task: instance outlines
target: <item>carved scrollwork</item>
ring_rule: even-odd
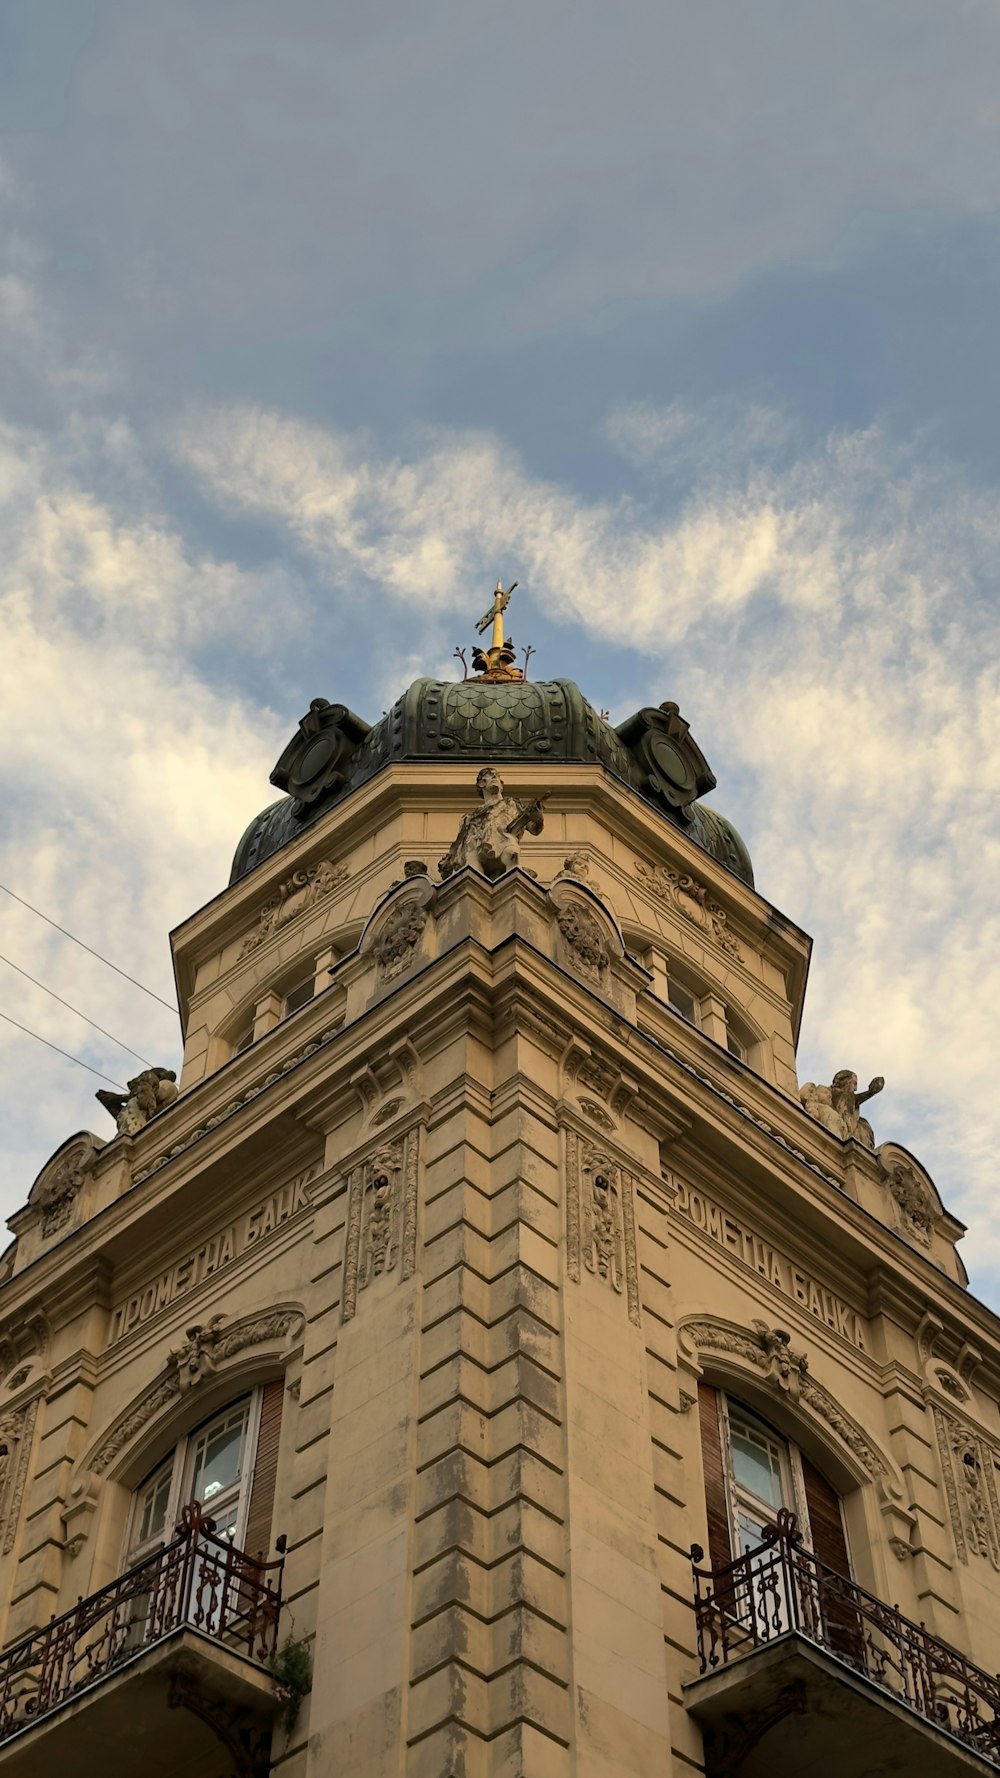
[[[24,1493],[38,1407],[38,1396],[23,1406],[7,1413],[0,1420],[0,1523],[3,1527],[3,1553],[9,1555],[15,1541]]]
[[[995,1473],[1000,1452],[979,1428],[934,1402],[932,1409],[945,1492],[958,1558],[967,1565],[971,1553],[989,1562],[994,1569],[1000,1570],[1000,1504],[998,1500]]]
[[[769,1328],[763,1321],[754,1321],[750,1330],[721,1320],[700,1317],[684,1321],[677,1331],[680,1345],[689,1352],[707,1350],[734,1354],[757,1368],[774,1387],[811,1408],[837,1435],[878,1488],[881,1501],[901,1491],[889,1465],[860,1425],[840,1405],[832,1394],[811,1374],[806,1355],[794,1349],[787,1331]]]
[[[279,1305],[264,1312],[248,1315],[226,1327],[224,1315],[215,1315],[208,1324],[189,1327],[183,1344],[169,1353],[162,1373],[137,1399],[100,1442],[85,1466],[94,1476],[102,1476],[132,1439],[169,1403],[216,1372],[220,1365],[252,1346],[284,1342],[299,1332],[304,1324],[303,1312],[297,1305]]]
[[[571,1131],[567,1132],[566,1168],[567,1276],[579,1283],[582,1267],[626,1299],[629,1317],[638,1326],[640,1317],[633,1180],[603,1148]]]
[[[40,1214],[42,1236],[47,1238],[61,1230],[70,1220],[77,1199],[94,1168],[98,1155],[104,1144],[90,1132],[80,1132],[61,1147],[41,1171],[31,1189],[28,1199],[29,1206]]]
[[[383,982],[391,981],[408,967],[423,933],[428,917],[426,907],[416,897],[398,902],[387,917],[372,947],[372,953],[376,962],[379,979]]]
[[[664,865],[649,866],[638,859],[635,864],[635,874],[646,889],[659,900],[673,908],[698,928],[727,954],[737,958],[741,955],[739,944],[729,927],[727,913],[698,880],[689,874],[676,871]]]
[[[923,1247],[930,1247],[939,1211],[939,1203],[927,1175],[908,1152],[894,1143],[883,1143],[878,1147],[877,1156],[882,1182],[892,1199],[900,1232]]]
[[[570,900],[558,908],[556,915],[557,924],[574,966],[579,974],[598,985],[603,985],[610,963],[610,951],[600,923],[592,911],[582,903]]]
[[[399,1140],[384,1144],[352,1172],[350,1180],[344,1279],[343,1320],[351,1319],[356,1312],[358,1294],[380,1277],[394,1272],[398,1265],[401,1279],[411,1276],[415,1267],[416,1250],[419,1131],[416,1127]]]
[[[260,908],[256,924],[243,941],[240,956],[245,957],[261,946],[276,931],[338,889],[349,879],[349,869],[344,863],[323,859],[316,863],[293,873],[278,885],[274,893]]]

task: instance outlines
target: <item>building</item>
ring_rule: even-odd
[[[716,781],[674,704],[643,710],[613,729],[569,681],[526,682],[505,639],[499,588],[471,679],[415,682],[377,725],[316,698],[272,773],[281,795],[240,841],[230,885],[172,935],[185,1044],[181,1079],[150,1070],[104,1102],[118,1126],[62,1143],[13,1217],[0,1294],[0,1776],[282,1778],[651,1778],[670,1774],[955,1775],[1000,1765],[1000,1417],[1000,1323],[967,1292],[956,1223],[915,1157],[873,1137],[853,1075],[799,1088],[795,1052],[810,950],[808,937],[756,889],[743,841],[702,799]]]

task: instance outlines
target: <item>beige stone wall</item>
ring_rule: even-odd
[[[815,1459],[842,1491],[856,1577],[994,1671],[1000,1663],[997,1622],[1000,1329],[962,1289],[954,1223],[938,1205],[926,1237],[905,1226],[879,1158],[813,1124],[795,1097],[794,1044],[809,946],[802,934],[595,768],[554,769],[544,833],[494,887],[468,870],[442,884],[402,877],[405,859],[437,860],[470,800],[470,771],[438,768],[431,795],[416,768],[394,767],[175,935],[188,1038],[181,1098],[137,1136],[108,1143],[54,1233],[30,1204],[14,1221],[20,1244],[12,1277],[0,1290],[0,1418],[9,1445],[0,1485],[0,1600],[7,1643],[119,1572],[131,1491],[181,1433],[252,1385],[281,1376],[286,1384],[273,1530],[288,1532],[288,1625],[313,1645],[315,1687],[289,1746],[277,1735],[276,1766],[293,1778],[526,1774],[660,1774],[701,1768],[701,1737],[683,1702],[696,1666],[689,1545],[707,1541],[696,1385],[703,1378],[747,1401]],[[700,1030],[667,1007],[662,985],[674,960],[753,1035],[752,1066],[731,1057],[710,1018]],[[287,1019],[278,998],[306,966],[331,984]],[[217,1318],[220,1343],[191,1360],[191,1330]],[[231,1042],[267,996],[255,1043],[233,1058]],[[280,886],[299,876],[280,903],[303,899],[282,923],[262,932]],[[795,1363],[783,1373],[766,1336],[782,1328]],[[523,767],[508,775],[522,793],[542,788]]]

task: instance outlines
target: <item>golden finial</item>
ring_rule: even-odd
[[[488,649],[474,648],[472,659],[473,670],[482,677],[480,683],[513,682],[524,680],[524,673],[514,664],[516,657],[512,641],[504,636],[503,616],[509,603],[511,595],[518,583],[514,582],[505,591],[502,581],[498,579],[491,606],[476,626],[478,633],[483,634],[492,626],[492,640]],[[460,658],[464,659],[463,652],[456,650]]]

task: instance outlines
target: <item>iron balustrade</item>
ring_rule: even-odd
[[[1000,1766],[1000,1676],[987,1673],[946,1643],[817,1559],[802,1543],[794,1514],[784,1509],[762,1533],[762,1543],[719,1569],[701,1568],[705,1553],[697,1543],[691,1547],[695,1586],[696,1631],[701,1674],[709,1672],[795,1631],[842,1661],[937,1726],[945,1729],[990,1761]]]
[[[196,1500],[184,1507],[176,1537],[107,1585],[0,1655],[0,1741],[44,1716],[180,1628],[193,1628],[263,1666],[276,1652],[285,1546],[284,1537],[278,1540],[279,1559],[270,1563],[255,1559],[215,1534],[215,1525]]]

